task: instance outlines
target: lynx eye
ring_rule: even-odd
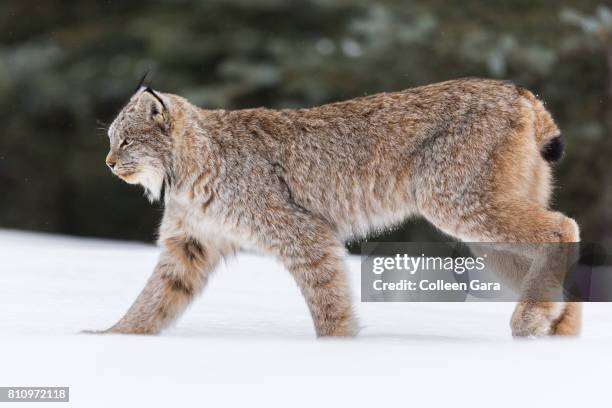
[[[121,142],[120,147],[120,148],[124,148],[132,144],[133,141],[130,139],[126,138]]]

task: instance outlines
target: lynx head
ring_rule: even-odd
[[[106,158],[106,163],[113,173],[128,183],[133,184],[141,184],[145,189],[146,194],[151,202],[160,199],[161,190],[170,168],[171,154],[172,145],[170,107],[172,100],[170,96],[153,90],[149,87],[140,86],[136,92],[115,119],[109,128],[110,150]]]

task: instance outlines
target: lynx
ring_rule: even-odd
[[[163,200],[165,209],[159,232],[160,258],[151,278],[123,318],[105,332],[116,333],[154,334],[171,324],[204,287],[219,260],[243,248],[253,248],[278,258],[294,277],[306,301],[318,336],[352,336],[358,329],[343,268],[344,241],[396,225],[413,216],[423,217],[444,233],[459,240],[477,242],[578,242],[580,233],[575,221],[548,208],[551,191],[551,163],[559,159],[563,150],[559,129],[543,105],[531,92],[508,82],[472,78],[444,82],[391,93],[383,93],[306,109],[283,109],[207,110],[194,106],[182,97],[140,86],[109,128],[110,151],[105,161],[114,174],[129,183],[142,185],[151,200]],[[527,298],[519,303],[510,321],[513,336],[573,335],[579,333],[580,303],[533,301]],[[534,279],[555,263],[529,263],[521,273]],[[502,252],[497,260],[503,274],[514,275],[522,265],[504,261]]]

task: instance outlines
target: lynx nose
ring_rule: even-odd
[[[106,165],[112,170],[113,170],[116,164],[116,160],[112,158],[107,158],[106,161]]]

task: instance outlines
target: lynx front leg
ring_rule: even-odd
[[[274,225],[267,220],[260,220],[261,224],[259,230],[261,234],[263,247],[281,260],[294,277],[305,299],[312,316],[317,336],[352,336],[356,334],[357,326],[353,313],[349,288],[343,262],[344,249],[327,223],[309,214],[291,209],[277,209]]]
[[[294,277],[306,301],[313,319],[317,336],[352,336],[356,334],[357,329],[352,310],[348,285],[339,252],[339,246],[329,248],[316,248],[311,254],[305,251],[293,259],[287,259],[286,265]]]
[[[196,294],[202,290],[206,283],[209,275],[217,263],[220,256],[218,252],[190,238],[184,237],[175,237],[164,240],[164,250],[154,271],[141,293],[122,319],[105,332],[109,333],[152,334],[157,333],[174,321],[185,309]]]

